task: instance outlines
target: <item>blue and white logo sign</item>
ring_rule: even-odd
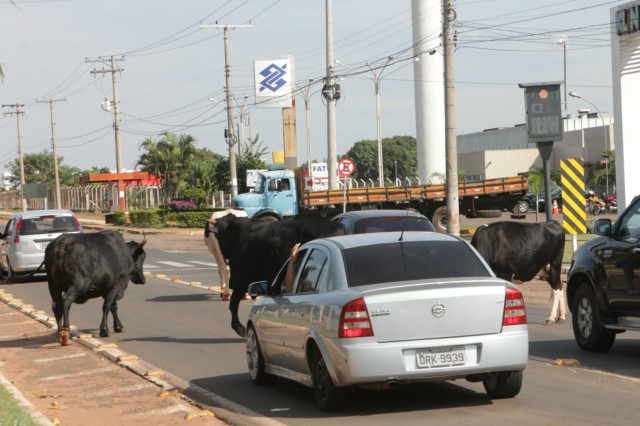
[[[287,83],[283,77],[287,74],[286,70],[287,64],[285,64],[281,67],[273,63],[261,70],[260,75],[265,77],[260,83],[259,91],[262,92],[266,89],[275,92]]]
[[[293,79],[292,66],[290,59],[281,59],[279,60],[262,60],[254,61],[254,71],[256,102],[256,107],[275,107],[284,108],[292,106],[292,83]]]

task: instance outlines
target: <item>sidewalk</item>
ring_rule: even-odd
[[[31,404],[30,411],[37,422],[44,425],[58,424],[63,425],[175,425],[190,419],[190,424],[222,426],[226,423],[216,417],[212,410],[197,406],[178,390],[164,382],[162,373],[147,366],[135,366],[136,359],[122,355],[111,345],[102,344],[90,336],[83,335],[73,341],[72,346],[62,347],[57,340],[54,321],[50,321],[44,312],[37,312],[30,306],[12,297],[7,289],[0,288],[0,325],[0,382],[9,383],[8,390],[12,392],[17,400]],[[134,369],[141,370],[136,374],[131,374]]]

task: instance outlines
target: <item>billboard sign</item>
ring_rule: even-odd
[[[293,65],[291,59],[287,58],[286,59],[268,60],[258,60],[254,61],[254,77],[255,85],[256,107],[261,108],[288,108],[292,107],[292,99]]]

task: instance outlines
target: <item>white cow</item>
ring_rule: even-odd
[[[235,217],[248,217],[248,214],[243,210],[227,209],[227,210],[215,212],[208,221],[205,227],[204,237],[205,243],[216,261],[221,284],[221,298],[226,301],[230,299],[230,291],[229,287],[230,277],[230,271],[228,265],[223,257],[217,240],[214,234],[210,229],[210,225],[215,225],[217,219],[232,213]]]

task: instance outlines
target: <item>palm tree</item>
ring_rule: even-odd
[[[182,135],[178,136],[170,132],[166,131],[161,134],[161,138],[156,142],[151,138],[147,138],[138,146],[146,152],[141,155],[138,161],[137,165],[142,165],[144,170],[163,178],[165,190],[165,197],[178,198],[178,186],[180,174],[185,173],[189,170],[190,165],[194,155],[197,151],[195,139],[189,135]]]

